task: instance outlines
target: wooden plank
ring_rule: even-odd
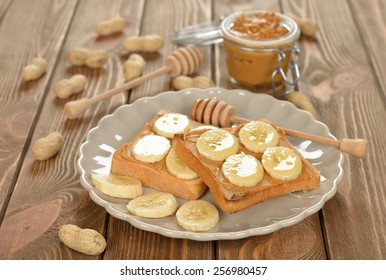
[[[338,192],[331,200],[327,202],[322,212],[328,256],[332,259],[385,259],[386,253],[386,238],[384,229],[386,225],[386,200],[384,188],[384,160],[386,153],[384,147],[386,131],[384,124],[386,122],[385,103],[379,83],[373,75],[374,71],[364,43],[357,27],[364,23],[356,22],[351,12],[348,2],[327,0],[328,1],[284,1],[283,5],[284,11],[290,11],[300,16],[312,17],[317,22],[319,29],[316,40],[303,40],[301,47],[302,55],[301,63],[302,67],[302,78],[299,86],[301,90],[313,96],[313,101],[318,109],[319,119],[328,125],[332,133],[339,138],[367,138],[370,142],[368,157],[362,160],[345,155],[344,172],[344,177],[338,188]],[[362,27],[369,30],[373,28],[370,22],[368,27]],[[367,9],[360,12],[366,15]]]
[[[84,228],[93,228],[105,235],[106,225],[106,211],[91,201],[88,194],[79,183],[79,175],[76,168],[77,152],[86,135],[90,128],[96,125],[100,118],[126,101],[126,97],[122,94],[90,108],[82,118],[77,120],[68,120],[63,111],[63,105],[69,100],[58,100],[53,91],[54,83],[76,73],[81,73],[87,76],[88,80],[87,88],[83,93],[72,96],[72,100],[85,96],[90,97],[123,82],[121,60],[119,53],[119,44],[124,35],[113,36],[103,40],[97,39],[94,30],[96,22],[107,19],[119,13],[125,18],[130,20],[124,32],[130,34],[138,31],[143,8],[143,1],[90,1],[81,1],[78,5],[61,54],[60,54],[52,81],[47,88],[47,94],[32,137],[32,142],[52,131],[58,131],[62,133],[64,138],[64,146],[60,153],[55,157],[44,162],[34,161],[28,149],[15,189],[0,230],[2,237],[0,241],[0,258],[13,259],[93,259],[101,257],[88,256],[78,253],[68,248],[61,243],[58,237],[58,230],[62,224],[72,223]],[[67,50],[77,46],[106,49],[109,54],[109,62],[102,70],[92,70],[81,67],[69,67],[65,58]],[[24,53],[30,47],[26,43],[20,52]],[[54,14],[55,22],[63,19]],[[44,42],[49,41],[50,37],[45,37],[40,41]],[[22,95],[19,90],[15,90],[18,95]],[[56,32],[65,32],[58,29]],[[27,9],[27,14],[32,12]],[[55,26],[51,21],[50,26]],[[28,21],[29,17],[25,15]]]
[[[180,260],[185,259],[195,260],[214,259],[214,242],[202,242],[185,239],[180,239],[170,238],[154,233],[147,232],[136,228],[127,223],[112,217],[110,217],[107,235],[109,242],[108,246],[110,246],[109,250],[104,254],[103,258],[116,260],[123,259],[134,259],[139,260],[154,259],[161,260],[176,259]]]
[[[362,37],[366,52],[368,53],[373,68],[384,95],[386,98],[386,54],[384,50],[386,45],[386,26],[385,20],[386,10],[386,6],[384,2],[375,0],[369,1],[349,1],[348,3],[352,10],[355,21]]]
[[[210,259],[214,258],[214,249],[213,242],[197,242],[175,239],[164,237],[158,234],[135,229],[126,222],[112,218],[110,218],[107,233],[114,249],[109,251],[104,254],[104,259]],[[209,20],[211,15],[211,2],[202,0],[188,1],[166,0],[168,1],[147,1],[145,7],[146,12],[142,20],[141,33],[142,35],[155,33],[164,36],[165,42],[164,46],[158,55],[145,55],[147,61],[146,72],[151,72],[163,66],[164,58],[176,48],[169,39],[175,30],[181,27]],[[170,90],[170,78],[166,75],[148,82],[132,90],[130,97],[130,103],[141,97],[155,95],[163,91]],[[206,55],[206,63],[200,70],[200,74],[207,75],[211,72],[210,61],[210,49],[202,49]],[[127,234],[114,234],[122,230],[127,231]],[[157,244],[157,246],[151,246],[148,244]],[[125,247],[120,245],[125,243]]]
[[[217,258],[222,259],[325,259],[326,257],[320,223],[318,213],[291,227],[282,229],[272,234],[261,236],[257,236],[235,241],[219,241],[217,244]],[[275,1],[254,1],[253,3],[242,1],[236,1],[231,3],[223,3],[223,1],[216,1],[215,6],[215,14],[217,18],[228,15],[236,11],[250,10],[254,9],[258,10],[281,11],[279,2]],[[216,73],[215,75],[217,84],[225,88],[232,88],[227,77],[225,61],[225,55],[222,48],[218,46],[216,49]],[[307,242],[307,246],[303,245]]]
[[[274,260],[299,259],[326,259],[324,247],[321,241],[321,235],[320,224],[318,214],[314,214],[296,225],[286,228],[284,228],[269,235],[259,236],[233,241],[218,241],[217,252],[218,259],[240,259],[249,260],[254,259],[267,260],[276,259]]]
[[[142,24],[141,35],[152,34],[159,34],[164,37],[164,47],[160,50],[159,54],[148,55],[146,58],[148,61],[145,71],[146,74],[164,66],[164,59],[176,48],[171,40],[172,36],[177,29],[190,25],[211,20],[211,0],[196,0],[192,1],[186,0],[182,1],[174,0],[168,0],[166,1],[148,1],[146,4],[146,12]],[[170,84],[171,80],[170,76],[166,74],[137,87],[132,92],[130,98],[131,103],[141,97],[148,96],[153,96],[164,91],[171,90]],[[199,48],[203,53],[205,61],[203,66],[198,69],[197,74],[211,76],[211,62],[210,47]]]
[[[0,24],[1,22],[1,21],[4,15],[9,7],[10,6],[11,0],[5,0],[0,2]]]
[[[48,4],[44,1],[12,1],[9,7],[4,4],[1,8],[7,11],[3,16],[0,27],[0,58],[1,62],[0,71],[1,94],[0,99],[0,122],[3,129],[1,141],[0,160],[0,167],[3,175],[0,180],[0,223],[3,216],[14,187],[20,165],[20,160],[24,157],[26,143],[33,127],[34,118],[39,110],[40,102],[44,97],[46,88],[50,78],[76,5],[77,1],[52,1]],[[47,73],[37,81],[24,82],[20,75],[21,69],[34,57],[39,54],[46,58],[48,62]]]

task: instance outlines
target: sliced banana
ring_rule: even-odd
[[[264,168],[271,177],[275,179],[282,180],[290,180],[298,178],[302,171],[302,162],[299,156],[290,148],[277,146],[278,147],[267,148],[263,154],[262,159],[262,164]]]
[[[244,125],[240,130],[239,134],[240,142],[249,150],[253,152],[261,153],[267,148],[277,146],[279,140],[279,136],[275,128],[271,125],[265,122],[261,121],[253,121]]]
[[[135,198],[142,195],[142,185],[140,181],[135,178],[128,176],[124,176],[112,174],[92,174],[91,177],[93,185],[102,193],[112,197],[121,198],[126,198],[130,199]]]
[[[169,173],[170,173],[178,178],[185,179],[189,180],[192,179],[198,178],[198,174],[191,169],[177,154],[173,149],[171,149],[166,157],[166,167]]]
[[[127,209],[134,215],[146,218],[160,218],[172,215],[176,212],[178,208],[178,204],[175,197],[172,194],[163,192],[153,192],[138,197],[130,201],[127,206]]]
[[[234,154],[226,159],[222,166],[222,171],[225,177],[233,184],[242,187],[249,187],[254,186],[258,183],[263,179],[264,172],[263,167],[259,161],[254,157],[250,155],[242,154]]]
[[[173,138],[174,135],[177,134],[183,133],[189,130],[190,126],[190,122],[187,116],[182,114],[174,113],[167,113],[157,119],[154,123],[153,128],[156,133],[156,134],[169,138]]]
[[[185,203],[177,210],[176,215],[177,221],[180,226],[186,230],[191,231],[206,231],[212,229],[218,223],[219,219],[219,213],[217,209],[214,205],[207,201],[201,200],[192,200]]]
[[[239,146],[237,139],[229,132],[222,129],[213,129],[202,133],[197,141],[197,148],[199,153],[205,157],[212,160],[218,161],[222,161],[231,155],[237,153]]]
[[[132,153],[135,159],[143,162],[152,163],[160,161],[166,156],[169,151],[171,147],[170,140],[162,136],[156,135],[146,135],[136,141],[132,148]]]

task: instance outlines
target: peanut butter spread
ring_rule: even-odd
[[[224,161],[213,161],[202,156],[198,151],[196,144],[198,137],[205,131],[199,130],[192,132],[184,133],[184,141],[186,146],[196,158],[200,160],[205,167],[209,169],[212,174],[220,181],[224,188],[222,190],[225,197],[229,200],[237,200],[249,193],[254,193],[272,187],[272,185],[283,185],[287,183],[286,181],[275,179],[270,176],[267,172],[264,172],[263,180],[254,186],[246,188],[244,187],[240,187],[229,182],[224,176],[221,167]],[[292,181],[300,182],[309,180],[310,176],[310,172],[307,166],[303,164],[303,168],[301,173],[298,178]],[[256,159],[261,160],[262,156],[262,153],[257,153],[249,151],[241,144],[238,152],[254,156]],[[288,141],[284,139],[284,133],[280,128],[276,128],[280,136],[278,146],[291,147]],[[238,133],[242,125],[230,128],[222,128],[234,134],[239,141]]]
[[[285,27],[281,25],[281,20],[276,16],[274,12],[267,12],[265,13],[258,13],[251,15],[241,15],[235,19],[233,23],[232,32],[236,35],[243,38],[254,39],[269,39],[278,38],[288,33],[288,31]]]

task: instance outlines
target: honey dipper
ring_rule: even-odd
[[[220,127],[229,127],[234,123],[240,124],[252,121],[235,115],[235,109],[224,101],[219,100],[215,98],[207,98],[205,99],[197,99],[192,106],[191,113],[192,119],[201,123],[214,125]],[[365,158],[367,151],[368,141],[364,139],[347,139],[337,140],[330,138],[324,137],[286,128],[279,128],[284,131],[286,135],[302,139],[313,141],[313,142],[332,146],[343,152],[345,152],[359,158]]]
[[[69,119],[76,119],[88,108],[92,105],[98,102],[111,97],[126,90],[131,89],[151,79],[167,73],[173,78],[180,75],[189,75],[195,72],[203,63],[203,56],[197,47],[185,47],[177,49],[165,59],[164,67],[123,84],[120,86],[98,95],[90,98],[85,98],[73,101],[67,102],[64,107],[64,111]]]

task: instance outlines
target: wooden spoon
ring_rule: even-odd
[[[165,66],[153,72],[130,81],[116,88],[110,90],[106,92],[90,98],[85,98],[73,101],[67,102],[64,107],[64,111],[69,119],[76,119],[87,109],[92,105],[100,101],[104,100],[124,91],[128,90],[156,77],[168,73],[171,77],[175,77],[179,75],[188,75],[193,73],[203,64],[203,56],[197,47],[187,47],[185,48],[179,48],[166,58],[165,62]]]
[[[209,98],[205,99],[197,99],[194,103],[191,110],[191,116],[193,120],[206,124],[211,124],[220,127],[229,127],[234,123],[242,124],[243,123],[250,122],[251,120],[235,115],[235,109],[224,101]],[[345,152],[359,158],[364,158],[367,153],[368,141],[364,139],[345,139],[337,140],[291,129],[281,128],[285,133],[287,135],[298,138],[312,141],[318,143],[332,146],[343,152]]]

